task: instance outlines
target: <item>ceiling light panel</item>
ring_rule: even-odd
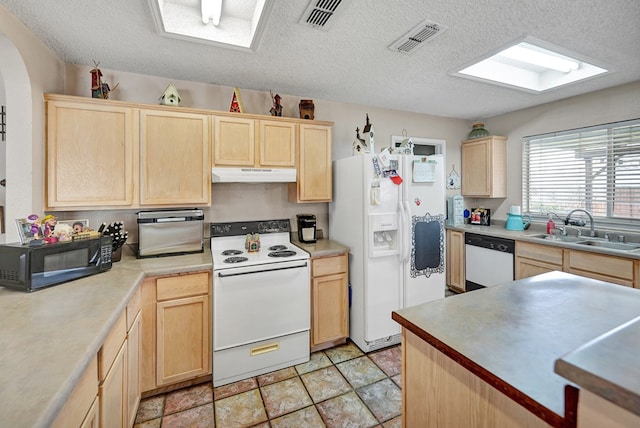
[[[531,37],[526,37],[495,53],[486,55],[470,64],[450,73],[454,76],[472,79],[537,93],[546,91],[593,77],[608,72],[605,68],[593,64],[593,60],[586,60],[578,55],[561,48]]]

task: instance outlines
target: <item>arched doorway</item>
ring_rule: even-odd
[[[34,212],[33,189],[33,116],[31,84],[26,66],[20,53],[13,43],[4,34],[0,34],[0,85],[4,88],[0,93],[0,105],[6,106],[6,138],[4,143],[0,145],[0,149],[5,149],[4,156],[0,156],[0,160],[4,159],[4,163],[0,169],[0,179],[6,178],[6,186],[4,190],[4,211],[5,233],[0,235],[0,243],[20,241],[14,220]]]

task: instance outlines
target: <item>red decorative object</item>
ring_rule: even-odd
[[[240,96],[240,92],[238,88],[234,88],[234,91],[230,107],[230,112],[244,113],[244,108],[241,97]]]

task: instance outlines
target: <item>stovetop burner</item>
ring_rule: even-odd
[[[225,259],[224,260],[225,263],[239,263],[247,261],[249,259],[246,257],[241,257],[236,256],[234,257],[229,257]]]
[[[227,256],[231,256],[240,254],[244,253],[240,250],[230,249],[231,250],[226,250],[221,253],[222,255]]]
[[[287,246],[285,245],[274,245],[267,248],[271,251],[287,250]]]
[[[291,250],[285,250],[283,251],[274,251],[269,253],[268,256],[271,257],[290,257],[296,255],[296,252]]]

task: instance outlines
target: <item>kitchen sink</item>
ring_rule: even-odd
[[[604,241],[584,240],[576,243],[581,245],[585,245],[604,248],[619,250],[625,250],[629,251],[634,250],[640,248],[640,244],[630,243],[612,242]]]
[[[585,241],[585,237],[581,237],[564,235],[548,235],[545,234],[541,235],[534,235],[530,237],[541,239],[549,240],[554,241],[569,242],[574,243],[583,242]]]

